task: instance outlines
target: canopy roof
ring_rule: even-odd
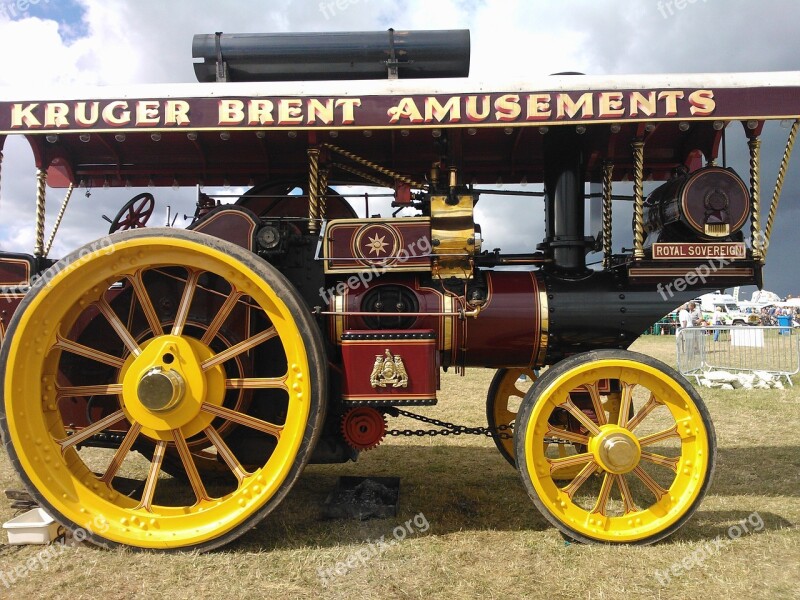
[[[465,80],[269,83],[178,84],[58,90],[0,90],[0,142],[9,134],[25,134],[34,149],[37,166],[49,169],[51,186],[83,182],[87,185],[250,185],[266,180],[303,180],[308,169],[307,148],[327,142],[420,181],[433,163],[445,157],[460,166],[465,180],[478,183],[542,181],[544,140],[550,128],[570,126],[582,135],[588,180],[599,180],[603,161],[613,161],[615,180],[632,177],[631,141],[645,140],[645,171],[647,179],[664,180],[680,165],[693,166],[716,157],[723,130],[733,121],[742,121],[749,136],[759,135],[764,120],[800,118],[800,72],[601,77],[555,76],[514,85],[478,84]],[[338,171],[331,178],[340,183],[360,183],[364,181],[350,172]]]

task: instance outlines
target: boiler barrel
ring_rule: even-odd
[[[198,34],[193,37],[192,56],[204,60],[193,65],[199,82],[215,82],[218,50],[227,66],[229,81],[285,81],[318,80],[385,79],[393,49],[398,68],[398,78],[424,78],[465,77],[469,75],[470,53],[470,30],[389,31],[385,32],[287,33],[251,34],[219,34],[219,48],[216,34]]]

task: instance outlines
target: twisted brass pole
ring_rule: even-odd
[[[332,167],[355,175],[367,181],[383,187],[392,188],[392,183],[381,179],[371,174],[351,166],[340,163],[332,163]]]
[[[319,164],[320,148],[309,148],[307,152],[309,160],[309,176],[308,187],[309,209],[309,218],[308,229],[309,233],[314,234],[318,233],[319,229],[319,197],[318,193],[319,187]]]
[[[327,167],[320,168],[319,183],[319,200],[320,198],[319,208],[320,218],[324,221],[327,217],[327,198],[328,180],[330,169]]]
[[[643,205],[644,201],[643,192],[644,161],[643,157],[644,151],[644,142],[641,140],[635,140],[632,144],[634,167],[634,240],[634,260],[640,260],[644,258],[644,224]]]
[[[44,250],[44,258],[48,255],[52,247],[53,242],[72,194],[74,189],[74,184],[70,182],[64,199],[58,213],[50,236],[47,244]]]
[[[767,253],[773,225],[781,195],[786,174],[800,124],[800,120],[795,120],[791,128],[780,165],[767,219],[764,240],[765,244],[762,255],[762,261],[765,261]]]
[[[333,151],[362,165],[370,168],[395,180],[403,182],[416,188],[424,188],[423,184],[412,179],[364,158],[335,145],[328,143],[323,143],[324,147]]]
[[[760,138],[752,138],[748,141],[748,145],[750,152],[750,189],[752,206],[751,221],[751,237],[752,253],[753,259],[759,261],[762,259],[760,221],[761,214],[760,195],[760,152],[761,142]]]
[[[46,187],[47,171],[43,169],[38,169],[36,177],[37,179],[36,205],[36,234],[34,252],[34,257],[41,258],[44,256],[44,239],[45,217]]]
[[[603,264],[604,268],[611,268],[612,244],[612,189],[613,163],[606,161],[603,165],[603,187],[602,210],[602,221],[603,259]]]

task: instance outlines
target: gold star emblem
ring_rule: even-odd
[[[380,236],[380,238],[377,233],[373,237],[369,238],[369,242],[366,246],[369,250],[369,254],[375,253],[376,256],[380,256],[381,254],[385,252],[385,247],[389,245],[388,243],[384,241],[386,236]]]

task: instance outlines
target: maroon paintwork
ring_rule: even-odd
[[[345,331],[342,336],[343,387],[342,398],[347,403],[367,402],[371,405],[420,405],[435,404],[439,366],[434,330],[383,330],[379,332],[365,331]],[[401,357],[408,378],[404,385],[371,386],[371,377],[376,361],[386,360],[388,352],[397,362],[397,357]]]

